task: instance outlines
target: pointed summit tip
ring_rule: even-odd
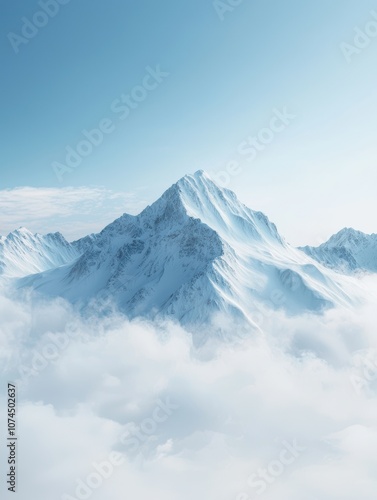
[[[204,181],[208,182],[208,181],[214,184],[214,182],[210,175],[205,171],[201,169],[196,171],[192,174],[187,174],[183,177],[177,182],[191,180],[200,181]]]
[[[358,232],[360,232],[354,229],[355,228],[348,227],[344,227],[344,228],[340,230],[337,234],[353,233]]]
[[[198,170],[191,174],[191,173],[185,175],[180,179],[191,178],[198,178],[196,179],[203,178],[209,178],[208,174],[203,170]]]
[[[353,228],[349,227],[342,228],[339,232],[332,236],[336,237],[335,238],[351,236],[369,236],[367,234]]]
[[[188,189],[190,192],[195,191],[208,191],[212,191],[221,188],[211,177],[208,173],[203,170],[198,170],[192,174],[188,174],[179,179],[174,186],[180,190],[186,191]]]
[[[208,177],[208,176],[204,170],[200,169],[201,170],[197,170],[193,175],[196,177]]]
[[[197,170],[193,175],[195,178],[200,179],[204,179],[208,181],[208,180],[212,182],[213,182],[213,180],[209,174],[204,170],[200,169],[201,170]]]

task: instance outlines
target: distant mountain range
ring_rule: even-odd
[[[275,226],[263,213],[253,211],[241,203],[232,191],[218,187],[202,170],[183,178],[171,187],[153,204],[136,216],[125,214],[109,225],[101,232],[69,244],[61,234],[34,235],[25,229],[20,229],[0,239],[0,275],[19,287],[30,287],[43,294],[54,297],[59,296],[79,305],[86,305],[92,298],[113,299],[129,317],[171,318],[186,326],[207,324],[211,318],[220,326],[225,323],[254,326],[254,316],[260,308],[283,308],[290,314],[297,314],[307,311],[319,312],[332,306],[351,304],[354,300],[352,279],[349,274],[358,271],[377,272],[377,235],[368,235],[346,228],[318,248],[307,247],[297,249],[289,245],[279,234]]]
[[[377,272],[377,234],[368,235],[350,228],[346,228],[334,235],[326,242],[318,247],[313,247],[307,246],[301,248],[305,253],[324,265],[330,268],[344,273],[365,272]]]

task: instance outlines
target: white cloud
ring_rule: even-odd
[[[138,201],[136,196],[131,193],[117,193],[103,188],[95,187],[36,188],[32,187],[19,187],[0,191],[0,211],[1,215],[0,234],[4,235],[21,226],[25,226],[32,232],[46,233],[60,231],[69,239],[73,239],[102,230],[104,226],[126,212],[134,214],[139,212],[146,204],[142,201]]]
[[[260,497],[251,479],[265,481],[266,489],[263,497],[269,500],[335,500],[374,499],[376,486],[377,393],[372,388],[356,392],[350,378],[353,351],[363,346],[376,347],[373,314],[375,303],[356,311],[331,311],[325,316],[304,316],[297,319],[271,314],[264,323],[264,335],[244,339],[236,345],[218,344],[203,353],[193,348],[190,335],[176,325],[127,320],[116,312],[104,318],[79,314],[63,300],[11,300],[0,296],[0,311],[6,311],[1,324],[2,344],[8,347],[1,355],[4,379],[17,378],[20,368],[37,367],[36,373],[19,383],[19,499],[60,498],[65,493],[74,498],[79,479],[86,482],[99,463],[108,462],[111,452],[122,452],[124,464],[116,467],[92,495],[93,499],[117,500],[121,495],[133,498],[167,500],[202,498],[221,500],[253,500]],[[154,416],[159,402],[168,400],[175,406],[166,419],[157,422]],[[301,451],[279,471],[279,462],[288,443],[292,448],[295,442]],[[45,348],[55,340],[59,344],[55,354]],[[41,354],[46,363],[34,365],[36,353]],[[5,428],[4,411],[0,417],[0,425]],[[265,469],[269,480],[262,479]],[[48,351],[52,359],[44,357]]]

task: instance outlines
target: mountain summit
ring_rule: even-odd
[[[153,206],[159,209],[161,201],[175,193],[177,202],[176,206],[180,206],[187,216],[201,220],[226,239],[233,238],[238,241],[242,238],[251,237],[257,241],[266,243],[281,242],[281,239],[274,224],[270,223],[267,217],[260,212],[254,212],[241,203],[232,191],[218,187],[204,171],[199,171],[192,175],[188,175],[184,177],[171,187]]]

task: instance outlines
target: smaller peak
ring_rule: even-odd
[[[366,234],[353,228],[345,227],[333,236],[334,239],[343,239],[349,237],[363,237],[367,236]]]
[[[330,245],[331,246],[345,245],[358,243],[368,237],[368,235],[362,232],[349,227],[345,227],[337,233],[330,237],[330,239],[322,245],[326,246]]]

